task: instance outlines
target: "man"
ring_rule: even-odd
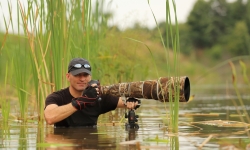
[[[51,125],[54,124],[55,127],[70,127],[93,126],[97,125],[97,120],[99,115],[118,108],[123,108],[134,109],[138,103],[138,100],[134,98],[129,98],[125,103],[121,97],[116,97],[111,95],[103,94],[99,94],[99,89],[97,88],[97,84],[92,84],[90,87],[89,83],[91,80],[91,68],[90,63],[86,60],[82,58],[76,58],[71,60],[68,66],[68,72],[66,75],[67,80],[68,80],[70,85],[66,88],[52,93],[46,98],[44,114],[47,123]]]

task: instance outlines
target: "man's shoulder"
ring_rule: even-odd
[[[69,88],[68,87],[63,89],[50,93],[52,94],[47,95],[49,96],[47,97],[52,97],[57,96],[55,97],[60,96],[65,96],[71,93],[69,93]]]
[[[65,88],[64,88],[54,92],[52,93],[62,93],[69,92],[69,87]]]
[[[55,104],[59,106],[67,104],[72,98],[71,99],[71,94],[69,92],[69,88],[64,88],[66,89],[62,89],[54,92],[48,95],[45,101],[46,105],[46,106],[51,104]]]

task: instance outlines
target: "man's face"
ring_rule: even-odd
[[[70,86],[74,89],[78,91],[83,91],[88,85],[88,83],[91,79],[91,75],[90,75],[86,73],[82,73],[75,75],[75,76],[70,73],[67,73],[67,78],[70,83]]]

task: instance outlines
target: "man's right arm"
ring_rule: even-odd
[[[44,111],[44,114],[46,122],[51,125],[62,120],[66,118],[78,110],[70,103],[62,106],[59,106],[55,104],[51,104],[46,107]]]

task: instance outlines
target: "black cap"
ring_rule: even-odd
[[[75,58],[71,60],[68,66],[68,73],[71,73],[72,75],[76,75],[80,73],[84,73],[83,72],[87,73],[91,75],[91,70],[90,63],[86,60],[82,58]],[[77,64],[81,64],[82,65],[81,68],[77,68],[73,66]],[[89,67],[84,67],[87,66]]]

